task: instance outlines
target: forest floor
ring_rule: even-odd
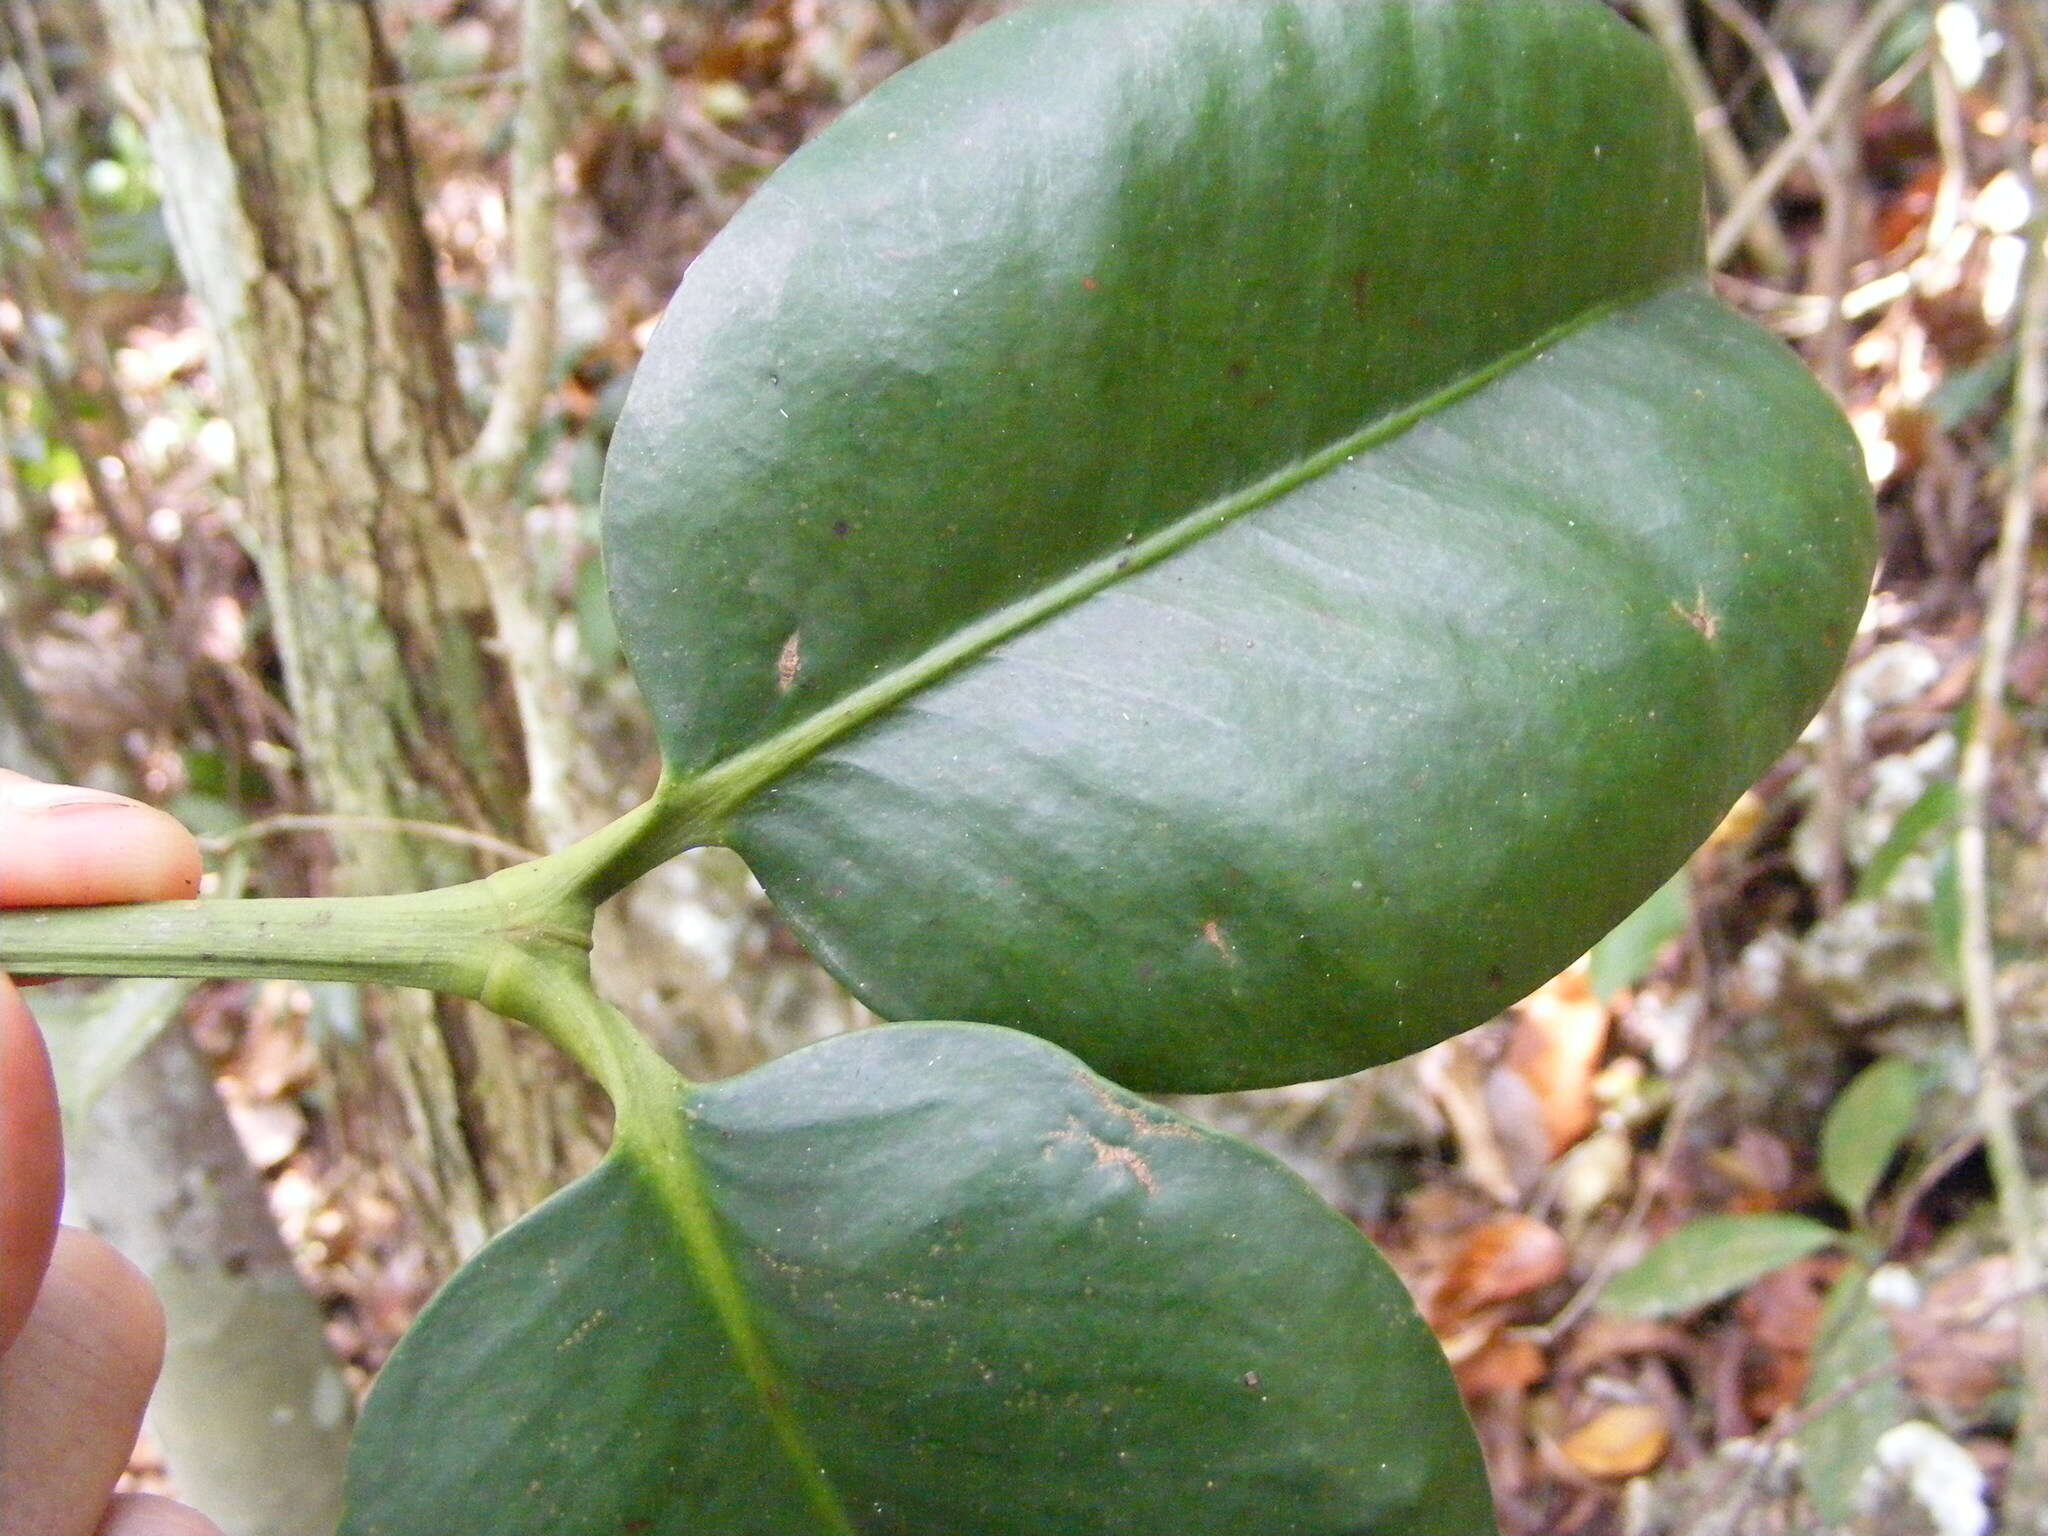
[[[2004,1085],[2025,1143],[2048,1147],[2048,590],[2035,549],[2019,546],[2020,624],[1991,721],[1972,708],[2016,473],[2015,374],[2042,336],[2021,326],[2032,175],[2048,164],[2048,122],[2015,59],[2042,42],[2007,30],[2026,7],[1708,1],[1662,37],[1704,86],[1702,124],[1723,143],[1721,291],[1796,346],[1840,397],[1860,436],[1882,514],[1883,568],[1840,692],[1801,743],[1737,807],[1679,880],[1587,960],[1484,1028],[1402,1064],[1345,1081],[1188,1103],[1191,1110],[1276,1149],[1390,1253],[1446,1345],[1481,1432],[1509,1536],[1845,1530],[1891,1536],[1975,1536],[2003,1495],[2024,1397],[2014,1236],[1986,1150],[1986,1073]],[[942,0],[762,0],[691,8],[614,0],[579,7],[573,147],[562,169],[572,249],[564,359],[529,517],[594,730],[651,767],[603,603],[593,515],[604,437],[649,328],[686,264],[770,169],[897,66],[1002,7]],[[146,528],[198,622],[185,630],[247,670],[255,697],[274,690],[226,485],[232,455],[196,314],[172,285],[139,142],[116,100],[78,85],[99,283],[69,295],[109,340],[132,437],[107,449],[150,479]],[[306,987],[209,986],[188,1013],[344,1358],[363,1387],[440,1277],[389,1177],[339,1147],[314,1045],[328,1001]],[[78,446],[39,426],[23,356],[33,297],[15,281],[1,310],[14,490],[46,510],[51,559],[79,596],[29,644],[30,676],[77,758],[114,764],[196,822],[223,856],[256,846],[255,814],[295,809],[258,743],[242,766],[266,787],[230,795],[221,762],[191,751],[162,716],[160,664],[125,604],[105,600],[123,559]],[[503,143],[515,37],[506,3],[386,0],[457,327],[473,352],[493,343],[506,301]],[[706,860],[647,898],[718,979],[677,994],[676,1050],[727,1071],[862,1018],[808,963],[733,867]],[[1986,896],[1958,873],[1957,838],[1987,818],[1994,878]],[[1972,741],[1990,757],[1981,795],[1961,769]],[[1998,963],[1987,993],[1968,962],[1987,943]]]

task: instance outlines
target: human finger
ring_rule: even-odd
[[[91,1536],[99,1529],[111,1491],[129,1459],[148,1399],[162,1362],[165,1324],[160,1304],[142,1274],[96,1237],[68,1229],[61,1233],[34,1308],[13,1347],[0,1360],[0,1536]]]
[[[199,851],[190,833],[166,813],[117,795],[34,780],[0,770],[0,849],[7,850],[0,864],[0,907],[66,906],[110,904],[197,896],[203,871]]]
[[[0,1355],[4,1355],[27,1319],[38,1295],[56,1235],[62,1188],[62,1160],[57,1099],[48,1057],[29,1013],[5,978],[0,976]]]
[[[188,1507],[151,1495],[130,1494],[118,1497],[110,1507],[96,1536],[223,1536],[216,1525]]]

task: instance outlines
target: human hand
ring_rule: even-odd
[[[164,1499],[111,1493],[126,1464],[164,1352],[164,1320],[159,1303],[142,1275],[105,1244],[85,1233],[57,1228],[63,1175],[57,1104],[49,1062],[33,1021],[5,976],[0,974],[0,1536],[220,1536],[212,1522]],[[163,813],[115,796],[43,784],[0,769],[0,907],[108,904],[196,896],[202,871],[197,847],[183,828]]]

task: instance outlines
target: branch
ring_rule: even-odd
[[[931,42],[925,35],[908,0],[881,0],[881,9],[884,20],[898,49],[909,60],[915,61],[931,51]]]
[[[515,120],[512,153],[510,241],[514,273],[513,316],[497,390],[477,439],[464,458],[463,476],[468,497],[482,509],[497,509],[509,501],[546,401],[557,344],[560,276],[555,161],[564,141],[565,117],[563,106],[570,60],[567,0],[522,0],[521,95]]]
[[[1813,114],[1796,73],[1789,60],[1767,31],[1738,0],[1703,0],[1706,9],[1745,44],[1763,70],[1782,114],[1790,128],[1797,129]]]
[[[1842,112],[1859,85],[1870,56],[1890,26],[1914,4],[1916,0],[1879,0],[1846,40],[1834,66],[1814,98],[1811,112],[1805,122],[1795,124],[1734,202],[1711,236],[1708,254],[1710,266],[1720,267],[1747,237],[1750,229],[1767,211],[1782,182],[1794,165],[1811,154],[1824,132]]]
[[[1662,50],[1693,115],[1706,162],[1726,201],[1733,205],[1755,174],[1747,155],[1730,125],[1728,112],[1692,42],[1680,0],[1635,0],[1634,8]],[[1762,209],[1744,237],[1758,268],[1770,277],[1781,277],[1793,267],[1789,241],[1769,208]]]
[[[1962,747],[1958,772],[1959,812],[1956,852],[1961,904],[1961,945],[1965,1018],[1978,1076],[1975,1112],[1988,1154],[2003,1232],[2013,1251],[2016,1278],[2024,1289],[2039,1291],[2044,1273],[2035,1200],[2007,1071],[1992,929],[1989,854],[1991,786],[1997,741],[2005,724],[2008,671],[2020,627],[2035,520],[2034,488],[2042,465],[2044,415],[2048,417],[2048,212],[2041,212],[2022,136],[2018,162],[2036,207],[2017,340],[2018,358],[2012,417],[2009,479],[1982,638],[1971,720]],[[2023,1313],[2022,1393],[2039,1393],[2048,1382],[2048,1306],[2036,1299]],[[2023,1421],[2014,1468],[2014,1489],[2031,1486],[2031,1497],[2048,1490],[2048,1427],[2036,1419],[2031,1428]],[[2033,1418],[2044,1411],[2038,1403],[2025,1417]]]
[[[255,821],[226,833],[198,838],[202,851],[213,854],[225,853],[247,844],[276,836],[305,833],[327,834],[357,832],[439,841],[476,850],[515,865],[539,858],[539,853],[492,835],[440,823],[397,818],[344,815],[282,814]]]
[[[529,809],[534,833],[545,846],[560,847],[575,839],[594,812],[577,787],[575,766],[581,757],[574,732],[573,688],[553,659],[548,614],[536,590],[533,561],[513,505],[522,471],[547,400],[558,336],[560,269],[554,165],[563,143],[570,56],[568,0],[521,0],[521,97],[514,125],[511,183],[511,259],[516,287],[512,325],[496,395],[476,440],[457,467],[456,478],[464,526],[486,585],[521,724],[529,780]]]

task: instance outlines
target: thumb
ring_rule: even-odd
[[[62,1160],[57,1099],[49,1061],[33,1020],[8,981],[0,976],[0,1355],[14,1341],[35,1301],[51,1255],[61,1203]]]
[[[0,769],[0,907],[71,906],[171,899],[198,895],[202,870],[199,851],[190,834],[167,814],[121,796],[69,786],[46,784]]]

